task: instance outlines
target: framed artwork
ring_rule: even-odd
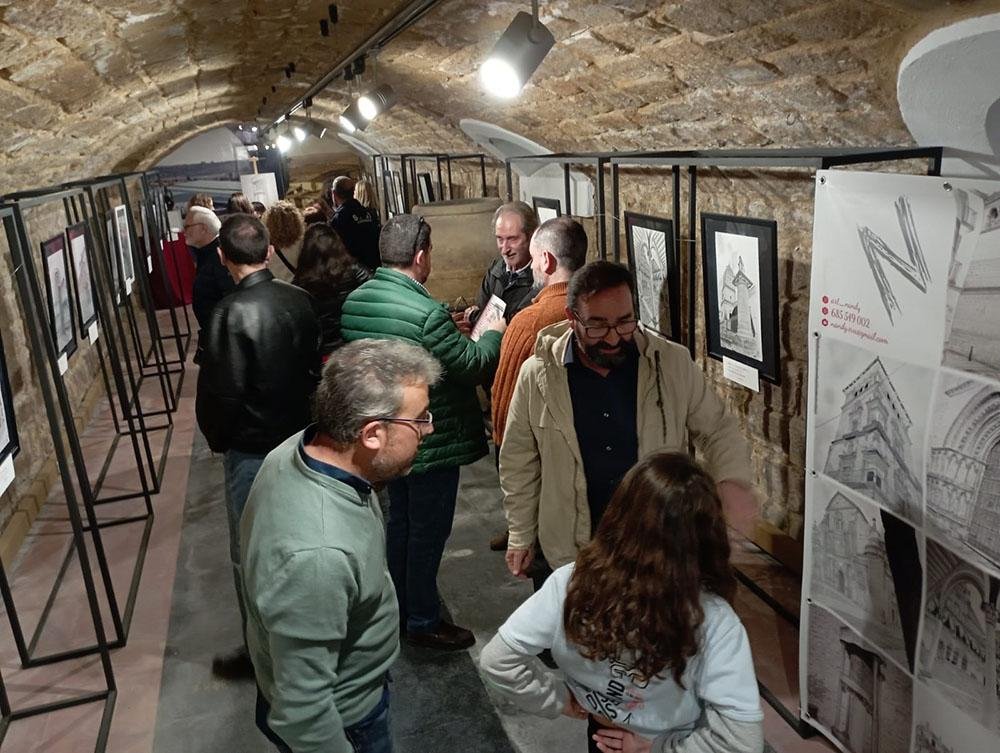
[[[435,198],[432,181],[430,173],[425,172],[417,175],[418,186],[420,202],[424,204],[434,202]]]
[[[395,210],[398,215],[406,212],[406,208],[404,207],[403,190],[401,177],[399,171],[391,171],[391,176],[393,188]]]
[[[88,253],[89,238],[86,223],[82,222],[67,228],[66,232],[69,248],[74,289],[76,293],[76,311],[81,337],[87,337],[89,326],[96,321],[98,316],[95,302],[93,282]]]
[[[548,220],[561,216],[561,205],[560,200],[542,197],[533,197],[532,203],[537,215],[539,219],[539,224],[543,223]]]
[[[0,463],[17,454],[20,449],[13,407],[13,395],[4,353],[2,338],[0,338]]]
[[[113,216],[109,216],[106,222],[106,227],[108,243],[108,263],[110,267],[115,300],[116,304],[121,302],[121,284],[119,267],[120,253],[117,251],[119,242],[115,230],[115,222]]]
[[[644,326],[657,331],[677,342],[681,341],[679,255],[674,240],[674,226],[672,220],[638,213],[625,212],[626,241],[629,265],[635,279],[638,317]],[[660,303],[665,287],[667,298],[667,321],[662,317]]]
[[[75,319],[71,298],[69,277],[70,267],[64,233],[41,243],[44,266],[50,330],[57,356],[70,355],[76,350]]]
[[[757,369],[760,377],[776,384],[780,383],[778,325],[776,221],[702,213],[701,220],[707,340],[709,356],[720,360],[725,356]]]
[[[141,202],[139,206],[143,236],[143,243],[145,250],[145,255],[147,271],[152,274],[153,239],[150,233],[150,227],[148,222],[145,202]]]
[[[114,215],[115,225],[118,242],[118,248],[122,263],[122,267],[127,291],[135,279],[135,274],[131,241],[128,224],[128,208],[124,205],[119,205],[114,208]]]

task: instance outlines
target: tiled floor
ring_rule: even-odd
[[[210,454],[194,428],[193,403],[196,369],[189,363],[174,422],[161,493],[153,497],[155,514],[127,645],[111,653],[118,693],[107,748],[111,753],[262,753],[270,749],[252,724],[253,685],[219,683],[209,672],[210,657],[237,644],[238,623],[226,553],[225,524],[220,503],[221,462]],[[463,470],[458,511],[440,575],[441,594],[456,622],[472,628],[478,642],[471,651],[446,656],[405,648],[394,672],[393,724],[398,752],[459,750],[480,753],[558,753],[584,750],[584,727],[568,717],[553,721],[529,717],[504,704],[491,703],[474,669],[478,652],[510,612],[530,593],[530,585],[508,577],[500,554],[487,551],[486,542],[502,525],[494,466],[488,458]],[[36,523],[13,570],[12,582],[19,615],[31,635],[70,543],[64,500],[55,493]],[[794,626],[743,587],[736,604],[751,637],[760,681],[793,713],[797,713],[797,633]],[[0,666],[13,707],[20,708],[103,688],[100,662],[95,656],[22,671],[9,632],[0,626]],[[103,707],[95,703],[11,723],[1,749],[21,753],[84,753],[94,747]],[[94,632],[84,598],[80,570],[73,557],[35,650],[40,654],[94,642]],[[738,548],[734,556],[738,566],[794,614],[798,612],[798,581],[750,544]],[[115,593],[124,603],[143,531],[143,522],[102,529]],[[765,735],[771,748],[779,753],[833,750],[820,736],[805,741],[766,704]],[[105,405],[87,428],[82,444],[94,479],[114,431]],[[135,460],[129,443],[122,441],[110,466],[101,496],[136,488]],[[97,506],[101,520],[141,513],[144,504],[141,499]],[[150,404],[159,400],[159,385],[147,379]],[[101,598],[105,629],[113,633],[106,599]],[[166,432],[154,433],[153,455],[157,456]]]

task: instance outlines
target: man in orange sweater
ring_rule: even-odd
[[[544,327],[565,320],[567,283],[574,272],[586,263],[587,237],[581,224],[566,215],[544,222],[535,232],[530,240],[531,269],[535,284],[542,289],[529,306],[518,312],[511,321],[502,341],[499,362],[492,388],[492,412],[493,438],[498,454],[503,438],[507,414],[521,365],[533,354],[537,334]],[[490,539],[490,549],[503,552],[507,547],[507,531]]]

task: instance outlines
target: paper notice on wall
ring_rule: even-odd
[[[146,259],[147,263],[147,270],[150,275],[153,271],[153,262],[152,255],[147,255]]]
[[[2,494],[7,490],[14,480],[15,476],[13,457],[9,455],[0,465],[0,494]]]
[[[728,379],[759,393],[759,377],[758,370],[752,367],[730,358],[727,356],[723,356],[723,376]]]
[[[131,295],[132,291],[132,281],[127,279],[125,281],[125,290],[126,296]]]
[[[96,321],[89,325],[88,332],[89,341],[93,344],[96,343],[99,337],[99,329]]]
[[[493,324],[502,319],[506,308],[506,302],[494,294],[486,304],[475,325],[470,336],[473,341],[478,341],[481,337]]]
[[[68,355],[64,353],[65,354],[60,355],[57,361],[58,368],[60,374],[65,374],[68,370]]]

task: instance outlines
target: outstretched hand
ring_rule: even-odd
[[[652,746],[652,741],[627,730],[618,728],[599,729],[593,736],[598,749],[604,753],[649,753]]]

